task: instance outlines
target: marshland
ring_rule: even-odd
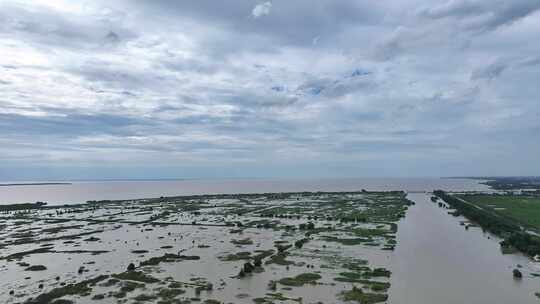
[[[518,252],[502,254],[498,238],[461,216],[450,216],[448,204],[443,207],[432,201],[430,193],[408,193],[401,191],[362,191],[345,192],[306,192],[196,195],[123,200],[89,201],[83,204],[63,205],[24,204],[2,206],[0,244],[0,275],[2,279],[0,297],[6,303],[305,303],[446,303],[477,295],[478,303],[487,303],[503,299],[520,299],[521,303],[536,303],[540,280],[540,266],[530,258]],[[519,281],[512,277],[512,270],[518,267],[523,276]],[[478,290],[487,291],[478,297]],[[463,292],[456,297],[457,288]]]

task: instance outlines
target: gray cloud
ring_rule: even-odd
[[[471,79],[475,80],[480,79],[485,79],[492,80],[500,76],[508,67],[508,65],[504,62],[498,61],[473,71],[471,77]]]
[[[41,47],[51,47],[58,46],[76,48],[95,48],[135,38],[135,34],[129,29],[123,26],[121,21],[111,16],[104,16],[102,13],[81,18],[75,14],[71,15],[59,13],[52,9],[45,6],[29,7],[18,5],[13,5],[8,1],[0,5],[0,34],[12,36],[16,34],[17,38],[28,43],[38,45]]]
[[[364,1],[262,1],[242,0],[230,2],[203,1],[93,1],[82,4],[59,0],[34,2],[4,1],[0,6],[0,168],[31,168],[54,167],[73,173],[75,169],[103,164],[128,168],[141,164],[163,164],[172,167],[206,168],[203,175],[212,176],[211,167],[227,172],[234,167],[245,176],[262,175],[261,169],[273,163],[282,175],[299,174],[292,168],[301,167],[311,174],[325,175],[325,168],[350,166],[350,171],[370,175],[379,172],[359,170],[383,162],[391,174],[401,175],[400,168],[425,164],[411,175],[441,175],[473,172],[477,175],[489,175],[496,157],[485,157],[497,149],[497,171],[515,172],[511,161],[518,153],[525,159],[535,159],[540,147],[534,139],[540,127],[537,82],[540,75],[539,45],[533,38],[539,35],[537,23],[540,5],[536,0],[497,1],[481,0],[408,0],[395,3]],[[540,168],[533,164],[519,171],[527,175]],[[443,172],[433,171],[439,167],[454,169]]]
[[[443,18],[455,18],[460,20],[460,24],[467,28],[484,31],[496,29],[500,27],[509,25],[523,18],[532,14],[540,9],[540,2],[532,0],[496,1],[474,0],[449,0],[445,3],[420,10],[421,15],[436,19]]]

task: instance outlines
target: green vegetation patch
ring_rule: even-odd
[[[390,277],[391,273],[390,271],[385,269],[386,268],[376,268],[372,270],[369,269],[369,267],[365,267],[362,272],[341,272],[339,275],[344,277],[356,279],[359,278],[383,277]]]
[[[141,302],[150,302],[158,298],[156,297],[158,296],[145,294],[141,294],[134,297],[135,302],[136,301]]]
[[[261,260],[268,257],[273,255],[275,251],[272,249],[268,249],[270,250],[257,250],[253,251],[256,253],[253,257],[253,259],[257,260],[257,259]]]
[[[339,243],[343,245],[359,245],[359,244],[371,242],[372,240],[368,238],[341,238],[330,236],[325,236],[324,235],[323,240],[329,242],[335,242]]]
[[[169,299],[171,299],[177,297],[177,296],[185,293],[185,290],[177,288],[160,288],[157,294],[160,298]]]
[[[74,225],[70,226],[61,226],[57,227],[45,228],[40,231],[43,233],[54,234],[72,229],[80,229],[86,226],[84,225]]]
[[[371,269],[367,266],[368,262],[367,260],[354,260],[356,261],[349,262],[342,264],[342,267],[350,270],[359,271],[363,271]]]
[[[485,208],[497,214],[509,217],[526,226],[536,229],[540,229],[540,197],[536,197],[521,195],[499,195],[495,194],[491,195],[483,194],[476,194],[474,195],[459,195],[458,197],[483,208]]]
[[[285,266],[294,264],[294,262],[286,259],[288,255],[288,253],[286,252],[280,252],[271,256],[268,261],[265,262],[265,264],[275,264]]]
[[[3,257],[0,258],[1,259],[21,259],[27,256],[35,254],[49,253],[51,252],[51,248],[47,247],[43,248],[39,248],[31,250],[14,253],[10,255]]]
[[[343,291],[339,296],[345,301],[353,301],[362,304],[368,304],[384,302],[388,300],[388,295],[379,293],[367,293],[356,287],[353,287],[353,289],[348,291]]]
[[[117,274],[113,274],[112,277],[122,280],[127,280],[145,283],[156,283],[160,281],[159,279],[155,278],[144,273],[139,271],[128,271],[121,273]]]
[[[140,263],[141,266],[154,266],[160,264],[158,263],[167,262],[176,262],[186,260],[198,260],[201,258],[198,256],[190,256],[180,255],[167,253],[163,255],[158,257],[153,257]]]
[[[125,292],[125,293],[134,291],[135,289],[144,288],[145,286],[144,284],[130,281],[124,281],[123,283],[122,281],[122,286],[120,289],[121,292]]]
[[[279,282],[280,284],[288,286],[302,286],[309,283],[314,283],[322,277],[318,274],[314,273],[304,273],[298,275],[294,277],[288,277],[280,279]]]
[[[25,271],[42,271],[47,270],[47,267],[43,265],[33,265],[25,269]]]
[[[389,232],[390,234],[390,231],[383,229],[377,228],[373,229],[361,228],[354,228],[352,231],[356,236],[361,237],[371,238],[372,237],[386,237]]]
[[[91,286],[95,285],[95,284],[108,278],[108,275],[100,275],[98,277],[78,283],[74,284],[70,284],[62,287],[56,288],[46,293],[41,294],[36,297],[25,302],[27,304],[46,304],[50,303],[54,300],[65,296],[74,295],[86,296],[90,294],[92,290]]]
[[[360,276],[351,276],[343,275],[343,273],[340,273],[341,277],[338,277],[334,278],[335,281],[340,282],[355,283],[359,283],[370,288],[371,290],[379,292],[385,291],[389,289],[391,285],[389,282],[382,282],[369,280],[364,278]]]
[[[294,298],[288,297],[284,295],[281,293],[267,293],[265,297],[255,298],[254,297],[253,302],[260,304],[271,304],[275,303],[275,301],[285,302],[286,301],[291,301],[299,303],[302,303],[302,298]]]
[[[371,277],[390,277],[392,272],[384,268],[375,268],[370,272],[364,273],[367,275]]]
[[[247,238],[238,240],[233,239],[232,238],[231,243],[237,245],[252,245],[253,243],[253,242],[250,238]]]

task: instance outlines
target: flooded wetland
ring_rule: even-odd
[[[5,303],[55,303],[59,304],[80,303],[330,303],[506,303],[512,301],[523,303],[539,303],[536,292],[540,292],[540,266],[522,254],[501,254],[498,239],[474,226],[464,228],[465,218],[451,216],[446,209],[430,200],[430,194],[395,191],[361,192],[316,192],[204,195],[169,197],[150,199],[89,202],[85,204],[34,208],[23,210],[4,210],[0,216],[0,302]],[[519,280],[513,279],[511,270],[518,266],[525,276]]]
[[[397,221],[403,217],[411,203],[402,192],[352,192],[348,193],[310,193],[231,195],[216,195],[109,202],[99,202],[60,208],[4,212],[2,221],[0,273],[3,278],[1,300],[8,303],[93,303],[97,300],[107,303],[305,303],[354,301],[360,303],[374,303],[387,301],[391,271],[386,268],[387,254],[396,247]]]

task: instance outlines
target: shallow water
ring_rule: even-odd
[[[92,181],[84,182],[76,181],[68,185],[42,185],[8,186],[0,187],[0,204],[19,203],[33,203],[37,201],[47,202],[51,205],[77,203],[83,203],[89,200],[112,200],[133,199],[166,196],[225,193],[255,193],[278,192],[319,191],[358,191],[364,188],[371,191],[390,190],[419,191],[432,191],[436,189],[461,191],[488,190],[487,186],[479,184],[477,180],[463,179],[417,178],[351,178],[347,179],[273,179],[253,179],[245,180],[241,179],[191,180],[120,181]]]
[[[216,287],[201,294],[202,299],[218,299],[227,303],[253,303],[254,298],[266,297],[269,293],[268,282],[309,272],[321,273],[317,284],[309,284],[289,289],[281,282],[276,291],[289,298],[302,297],[304,303],[342,303],[339,293],[351,289],[352,284],[334,280],[349,268],[343,264],[362,262],[369,263],[370,268],[387,266],[390,251],[380,249],[396,236],[391,224],[404,214],[409,204],[402,194],[314,194],[281,196],[274,198],[263,196],[249,196],[233,199],[211,198],[173,201],[141,201],[107,204],[96,210],[90,208],[86,209],[60,208],[56,210],[31,210],[23,221],[12,212],[0,219],[5,228],[0,235],[0,303],[20,303],[32,296],[60,287],[60,283],[75,283],[104,274],[122,273],[131,262],[137,265],[151,257],[161,256],[166,253],[179,253],[199,256],[201,260],[187,260],[137,268],[165,282],[168,277],[180,282],[189,282],[196,278],[202,278]],[[315,233],[303,247],[289,249],[286,260],[294,263],[289,266],[265,263],[262,271],[240,279],[235,277],[246,260],[227,261],[221,257],[240,252],[275,249],[275,241],[284,241],[291,244],[305,237],[306,230],[290,230],[282,226],[306,224],[310,215],[317,215],[316,227],[324,229]],[[338,242],[326,240],[326,237],[354,238],[353,228],[375,228],[386,232],[360,244],[344,245]],[[342,223],[334,217],[352,210],[371,210],[374,222]],[[118,291],[121,286],[105,286],[98,284],[90,296],[76,295],[67,297],[81,304],[96,303],[90,298],[95,295]],[[141,294],[157,294],[160,284],[149,283],[143,288],[130,292],[127,299],[132,300]],[[274,217],[261,217],[261,212],[273,207],[280,214],[296,212],[302,216]],[[88,240],[89,235],[67,241],[50,237],[68,236],[85,231],[91,232],[95,240]],[[22,257],[22,262],[10,255],[45,247],[51,249],[47,252],[40,252]],[[274,228],[255,225],[245,229],[249,223],[262,220],[281,223]],[[242,221],[244,228],[211,226],[218,224],[224,225],[226,221]],[[24,271],[28,265],[46,265],[46,270],[35,272]],[[144,222],[153,214],[163,214],[167,213],[152,225]],[[193,288],[187,288],[182,298],[199,297]],[[102,303],[117,303],[115,296],[110,294]],[[237,244],[234,240],[247,239],[253,241],[248,244]],[[114,222],[93,223],[87,220],[110,220]],[[89,272],[78,273],[79,266],[84,266]],[[380,282],[388,282],[385,276],[374,278]],[[290,300],[277,301],[271,303],[298,303]],[[199,225],[174,225],[196,221]],[[78,253],[65,253],[66,250],[86,250]],[[97,250],[108,251],[97,255],[91,254]],[[366,283],[357,284],[369,290]],[[59,227],[65,227],[65,231],[55,231]],[[200,206],[196,212],[190,207]]]
[[[540,273],[540,265],[519,254],[504,255],[500,252],[499,239],[476,228],[465,229],[460,223],[466,219],[449,215],[447,210],[430,201],[430,194],[409,192],[408,198],[416,202],[399,222],[396,251],[385,251],[367,246],[345,246],[316,239],[308,243],[300,253],[313,254],[314,258],[293,254],[287,259],[298,262],[308,261],[324,274],[321,282],[326,285],[297,287],[291,292],[283,291],[286,295],[303,297],[306,304],[321,300],[325,303],[337,303],[336,294],[342,290],[350,288],[350,283],[331,284],[340,269],[323,269],[325,253],[344,257],[369,260],[371,267],[385,267],[392,271],[389,304],[518,303],[540,303],[534,292],[540,292],[540,277],[533,277],[530,273]],[[216,258],[222,254],[247,250],[270,249],[276,239],[295,240],[281,232],[247,228],[242,236],[228,233],[230,228],[178,226],[158,227],[142,232],[144,225],[125,225],[117,230],[112,222],[84,227],[89,230],[104,229],[103,233],[96,234],[102,241],[65,244],[62,240],[54,242],[56,250],[113,250],[103,255],[48,253],[30,256],[24,260],[33,265],[44,264],[49,268],[44,272],[23,272],[21,267],[0,261],[0,300],[10,299],[6,292],[14,288],[18,293],[28,292],[39,293],[37,283],[44,282],[47,290],[58,285],[53,279],[55,275],[62,274],[62,281],[75,282],[101,274],[124,271],[129,262],[137,263],[151,256],[187,249],[185,254],[202,256],[200,261],[185,261],[156,268],[155,277],[165,277],[172,274],[178,280],[186,281],[198,276],[208,278],[217,287],[212,293],[204,296],[234,303],[252,303],[252,298],[265,295],[267,281],[308,271],[302,267],[293,267],[289,270],[277,265],[268,265],[265,272],[240,280],[229,278],[238,272],[244,261],[224,262]],[[125,195],[153,196],[178,194],[256,192],[307,190],[324,190],[328,191],[369,189],[374,190],[402,189],[409,191],[428,191],[438,188],[450,190],[486,190],[485,186],[471,180],[425,179],[351,179],[347,180],[305,181],[169,181],[77,183],[70,185],[3,187],[2,194],[15,190],[20,191],[13,197],[26,198],[42,194],[59,200],[53,202],[76,202],[71,200],[61,201],[70,197],[78,197],[83,200]],[[107,208],[85,213],[72,213],[68,217],[101,219],[146,220],[155,212],[139,209],[118,214],[115,204]],[[196,217],[187,213],[171,215],[166,221],[188,223],[196,218],[199,223],[213,224],[221,222],[226,208],[220,207],[235,200],[217,199],[215,207]],[[36,243],[3,248],[2,255],[36,248]],[[299,201],[295,198],[281,200],[271,203],[265,200],[253,199],[251,207],[261,204],[295,204]],[[240,239],[250,237],[255,243],[241,248],[231,244],[231,239]],[[523,280],[514,280],[512,270],[522,264]],[[91,272],[77,275],[78,266],[94,261],[86,266]],[[149,249],[149,253],[139,256],[132,253],[136,249]],[[42,220],[30,224],[27,228],[41,228]],[[287,219],[288,224],[297,225],[305,220]],[[212,244],[211,248],[196,248],[197,244]],[[246,221],[259,219],[250,215],[242,217]],[[250,298],[236,298],[242,293],[250,293]],[[81,223],[72,221],[60,224],[67,226]],[[80,299],[79,303],[94,303],[88,299]],[[55,211],[41,211],[45,217]],[[222,281],[228,283],[222,290],[219,286]],[[49,191],[56,187],[68,187],[61,190]],[[186,296],[196,296],[191,289]],[[103,303],[116,303],[112,298]],[[162,249],[163,245],[170,245],[171,249]],[[74,231],[58,233],[70,235]],[[136,201],[133,206],[143,207]],[[120,188],[120,194],[113,193]]]
[[[540,272],[540,263],[535,263],[520,254],[503,255],[500,251],[499,240],[490,234],[485,233],[479,228],[471,228],[467,230],[459,224],[465,218],[448,215],[446,209],[439,208],[437,204],[431,202],[427,194],[409,194],[409,198],[418,204],[409,209],[405,218],[400,221],[397,235],[398,245],[392,255],[390,268],[393,272],[390,291],[390,303],[405,304],[427,304],[431,303],[444,304],[467,303],[483,304],[504,303],[539,303],[540,301],[533,293],[540,292],[540,278],[531,276],[530,272]],[[523,280],[515,280],[512,275],[512,271],[518,264],[522,265]]]

